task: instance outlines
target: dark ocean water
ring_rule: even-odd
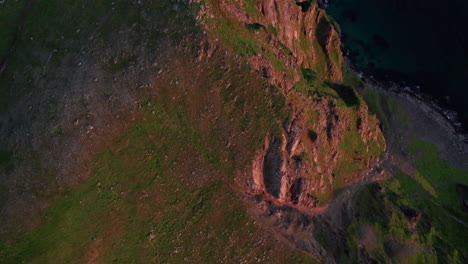
[[[404,82],[413,87],[420,86],[421,92],[431,95],[442,107],[454,110],[458,113],[459,119],[465,128],[468,128],[468,0],[328,0],[327,11],[341,26],[344,45],[348,53],[348,57],[358,70],[373,76],[382,81],[391,81]]]

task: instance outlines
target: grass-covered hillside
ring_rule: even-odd
[[[359,195],[356,216],[347,229],[349,247],[353,256],[359,260],[371,258],[380,263],[465,263],[468,259],[468,249],[464,241],[468,234],[468,213],[466,201],[467,197],[468,175],[466,164],[466,144],[447,122],[442,120],[438,113],[428,110],[428,106],[416,104],[403,94],[392,94],[376,90],[364,85],[361,91],[371,110],[376,113],[383,124],[388,146],[389,155],[385,168],[392,173],[389,178],[371,184]]]
[[[463,240],[466,236],[467,173],[441,158],[438,147],[418,135],[405,132],[407,119],[397,101],[368,88],[360,95],[354,88],[365,86],[343,59],[338,26],[315,1],[207,0],[118,0],[108,1],[0,0],[0,232],[0,263],[371,263],[465,263],[468,253]],[[382,126],[391,144],[387,151]],[[389,136],[405,138],[394,142]]]
[[[249,157],[262,141],[261,135],[275,125],[274,120],[278,113],[275,103],[278,99],[270,92],[264,92],[263,84],[244,67],[216,52],[212,57],[198,62],[185,50],[178,50],[173,56],[172,71],[163,73],[155,80],[155,98],[142,102],[140,118],[114,139],[112,143],[92,159],[93,172],[85,181],[69,191],[65,192],[42,213],[40,224],[1,247],[1,263],[225,263],[239,262],[284,263],[296,262],[301,259],[308,263],[314,263],[301,253],[292,251],[280,243],[254,219],[247,214],[241,193],[236,190],[235,174],[242,173],[241,168],[249,166]],[[257,115],[256,108],[264,115]]]
[[[7,53],[8,63],[2,75],[2,92],[8,95],[6,111],[3,115],[2,150],[2,202],[5,224],[1,233],[0,263],[289,263],[294,262],[315,263],[310,257],[282,243],[253,217],[248,214],[237,180],[251,164],[251,158],[269,131],[278,131],[284,104],[283,96],[253,73],[244,59],[226,56],[222,49],[210,47],[200,34],[194,19],[196,8],[178,1],[121,1],[74,3],[58,1],[35,1],[25,10],[21,2],[7,1],[0,11],[5,13],[16,5],[18,12],[28,12],[23,18],[20,40],[15,43],[14,51]],[[71,166],[72,175],[61,175],[71,161],[66,159],[79,160],[84,158],[85,167]],[[25,217],[37,214],[34,207],[44,202],[48,205],[27,225],[21,225]],[[65,156],[52,160],[42,155],[50,152]],[[32,106],[35,110],[32,117],[16,111],[25,111]],[[74,78],[95,90],[78,87]],[[25,169],[24,157],[31,157],[29,169]],[[89,147],[78,150],[71,140]],[[30,137],[29,145],[15,133]],[[26,118],[16,124],[7,118]],[[14,209],[5,202],[22,206]],[[21,199],[33,201],[28,207]],[[92,152],[88,159],[81,151]],[[64,104],[78,104],[71,109]]]
[[[467,235],[467,231],[466,194],[466,187],[468,183],[468,173],[460,169],[452,168],[446,161],[439,158],[436,145],[420,140],[414,140],[410,147],[411,153],[417,164],[416,169],[413,174],[409,175],[399,171],[390,179],[369,185],[359,196],[358,216],[348,228],[350,237],[349,246],[355,249],[351,252],[359,259],[363,251],[358,245],[364,248],[370,256],[381,263],[465,263],[467,259],[467,248],[464,242]]]

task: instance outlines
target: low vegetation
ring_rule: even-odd
[[[366,249],[372,257],[381,262],[390,263],[466,263],[468,252],[463,240],[467,235],[467,222],[468,218],[463,208],[464,193],[461,186],[467,186],[468,172],[450,167],[446,161],[438,158],[437,149],[434,145],[416,138],[410,146],[410,151],[417,164],[417,172],[413,175],[407,175],[400,172],[391,179],[370,185],[361,195],[359,205],[359,217],[348,229],[350,236],[349,242],[351,247],[355,248],[357,243],[361,243],[368,238],[364,236],[361,229],[365,227],[375,233],[375,240],[372,247]],[[360,253],[356,250],[354,253],[357,259]]]
[[[113,143],[93,158],[93,173],[77,186],[61,192],[59,196],[41,216],[41,223],[31,230],[8,238],[4,235],[0,249],[0,263],[80,263],[89,261],[111,263],[196,263],[241,261],[267,263],[315,263],[310,257],[277,244],[274,239],[247,213],[241,194],[236,189],[235,176],[250,165],[250,158],[261,145],[268,131],[277,131],[285,103],[284,98],[275,88],[262,82],[240,58],[237,62],[224,57],[220,51],[198,62],[190,54],[190,49],[180,48],[171,59],[171,71],[160,74],[154,88],[157,92],[156,99],[139,102],[141,117],[114,139]],[[9,161],[6,151],[1,161]],[[193,68],[199,69],[194,77]]]
[[[146,120],[135,125],[115,140],[115,144],[94,157],[94,174],[72,191],[68,192],[42,215],[42,224],[31,231],[23,234],[13,247],[4,246],[1,251],[0,260],[4,263],[73,263],[94,262],[117,263],[183,263],[229,262],[239,257],[250,263],[259,261],[265,263],[285,261],[300,257],[298,253],[287,253],[282,256],[276,246],[267,240],[273,239],[259,234],[261,230],[254,220],[247,216],[243,203],[230,186],[234,171],[225,177],[219,174],[231,163],[220,161],[219,151],[211,149],[197,132],[191,129],[185,113],[180,109],[168,110],[163,103],[152,102],[150,106],[145,106]]]

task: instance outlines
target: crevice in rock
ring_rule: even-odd
[[[294,204],[298,204],[300,195],[301,195],[302,189],[303,179],[301,178],[297,178],[293,183],[290,189],[291,196],[291,200],[293,203]]]
[[[305,0],[307,1],[297,2],[296,1],[296,5],[300,6],[301,7],[301,11],[304,12],[310,11],[308,10],[310,9],[312,5],[312,1],[310,0]]]
[[[294,147],[298,142],[299,136],[302,131],[302,127],[298,124],[297,120],[294,120],[289,128],[288,130],[287,128],[288,137],[289,139],[287,145],[287,149],[288,153],[292,153],[294,149]]]
[[[311,143],[315,143],[317,140],[318,136],[316,132],[312,130],[308,130],[308,135],[309,139],[313,142]]]
[[[358,118],[357,118],[356,122],[356,126],[358,130],[360,130],[362,125],[362,118],[360,117]]]
[[[303,161],[302,157],[298,155],[294,155],[292,158],[293,164],[293,168],[297,171],[299,171],[301,169],[303,165]]]
[[[326,50],[327,52],[327,46],[328,42],[332,29],[332,27],[330,23],[327,19],[326,17],[322,16],[319,21],[315,34],[319,44],[325,52]]]
[[[283,161],[281,157],[281,140],[277,139],[276,137],[272,136],[272,138],[264,159],[263,173],[264,181],[265,188],[267,192],[276,198],[279,198],[281,187],[281,179],[282,175],[281,170],[281,166]]]
[[[333,131],[335,127],[335,125],[338,121],[338,117],[335,105],[331,102],[330,102],[328,107],[329,107],[330,110],[327,116],[326,132],[328,140],[331,141],[333,140]]]

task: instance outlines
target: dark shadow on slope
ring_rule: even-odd
[[[264,166],[263,170],[265,187],[268,192],[269,193],[276,198],[279,198],[279,196],[281,185],[281,166],[282,160],[280,154],[281,141],[274,137],[272,137],[271,143],[264,159]]]
[[[332,28],[332,26],[326,17],[322,17],[319,22],[316,30],[315,35],[319,44],[325,52],[326,50],[327,52],[327,47],[328,39],[329,39]]]
[[[337,92],[339,96],[345,103],[348,107],[352,107],[355,106],[359,107],[360,106],[360,102],[353,88],[348,86],[343,85],[329,82],[325,83],[331,88]]]
[[[253,23],[251,24],[245,24],[245,27],[250,30],[257,31],[255,30],[265,29],[265,26],[259,23]]]
[[[308,130],[308,136],[312,142],[313,143],[315,143],[317,140],[318,136],[316,132],[312,130]]]
[[[310,11],[309,10],[312,5],[312,0],[305,0],[307,1],[297,2],[296,1],[296,5],[300,6],[301,7],[301,11],[304,12]]]
[[[299,201],[299,197],[301,194],[302,187],[303,183],[303,179],[301,178],[297,178],[293,183],[290,189],[290,190],[292,197],[291,201],[292,200],[294,204],[297,204]]]

